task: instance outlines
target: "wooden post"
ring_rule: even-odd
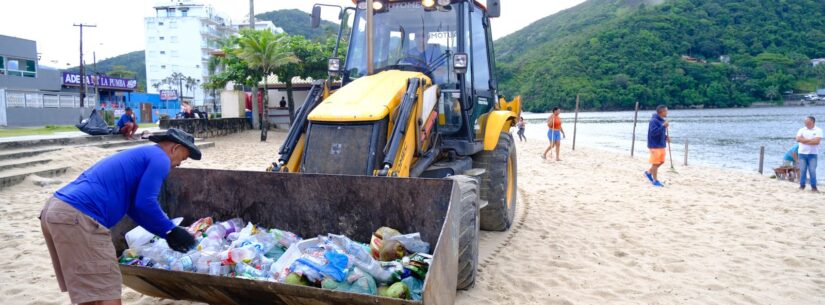
[[[636,102],[635,107],[634,117],[633,130],[632,140],[631,151],[631,157],[633,157],[635,152],[635,144],[636,134],[635,134],[637,123],[638,114],[639,106],[639,102]]]
[[[764,155],[765,151],[765,146],[761,146],[760,149],[759,161],[759,165],[758,170],[760,174],[763,174]]]
[[[687,166],[688,164],[688,144],[689,142],[687,138],[685,140],[684,157],[684,166]]]
[[[574,119],[574,129],[572,146],[572,150],[575,150],[576,140],[577,125],[577,121],[580,103],[580,97],[581,96],[577,95]]]

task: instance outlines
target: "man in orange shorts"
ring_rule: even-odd
[[[648,147],[650,151],[650,158],[651,168],[644,173],[650,182],[656,187],[661,187],[665,186],[658,180],[658,170],[661,165],[665,163],[666,151],[666,145],[670,140],[666,132],[670,122],[664,121],[668,113],[668,107],[659,104],[649,123],[648,136]]]

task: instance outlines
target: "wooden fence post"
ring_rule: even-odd
[[[758,170],[760,174],[763,174],[764,155],[765,151],[765,146],[761,146],[760,149],[759,161],[759,165]]]
[[[576,141],[577,127],[577,121],[580,103],[580,97],[581,96],[577,95],[574,119],[574,129],[572,146],[572,150],[575,150]]]
[[[636,102],[635,107],[634,117],[633,130],[632,138],[631,153],[631,157],[633,157],[635,153],[635,145],[636,135],[635,133],[637,125],[638,114],[639,106],[639,102]]]

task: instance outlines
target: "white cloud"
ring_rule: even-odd
[[[79,63],[79,32],[77,27],[72,27],[74,23],[83,23],[94,24],[98,27],[84,29],[84,49],[86,63],[91,65],[93,51],[99,60],[130,52],[144,49],[144,34],[143,21],[144,17],[154,15],[153,7],[158,1],[146,0],[121,1],[101,0],[67,1],[59,0],[4,1],[3,8],[4,13],[0,21],[0,34],[35,40],[42,57],[41,64],[63,68],[69,65],[74,66]],[[497,38],[513,32],[543,17],[580,3],[585,0],[502,0],[502,17],[493,21],[493,35]],[[218,10],[227,14],[237,23],[245,18],[249,11],[248,0],[207,0],[203,2],[213,5]],[[258,1],[255,2],[255,13],[282,9],[297,8],[308,12],[316,1],[294,0]],[[351,0],[327,0],[316,2],[341,5],[352,5]]]

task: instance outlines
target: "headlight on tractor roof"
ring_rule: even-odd
[[[458,73],[462,74],[466,72],[468,67],[468,54],[466,53],[456,53],[453,57],[453,67],[456,73]]]

